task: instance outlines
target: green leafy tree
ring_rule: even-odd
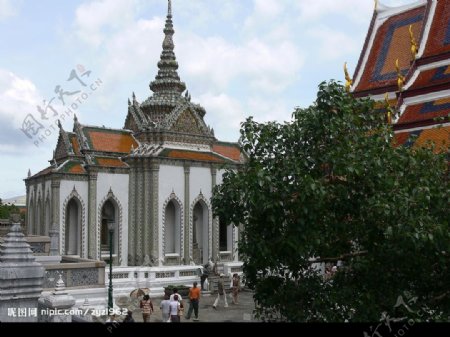
[[[281,124],[273,122],[261,124],[249,119],[241,126],[241,142],[249,160],[239,171],[228,171],[224,174],[223,183],[215,188],[212,199],[214,214],[229,224],[244,224],[239,244],[239,254],[243,261],[246,285],[253,289],[258,315],[264,320],[309,321],[379,321],[383,315],[392,319],[447,320],[450,314],[450,250],[448,165],[444,154],[434,154],[432,145],[426,148],[394,147],[393,128],[385,123],[385,115],[374,109],[374,102],[369,99],[356,99],[346,93],[341,84],[321,82],[315,103],[306,109],[295,109],[292,122]],[[334,264],[343,263],[333,277],[327,278],[317,267],[328,263]]]
[[[4,205],[2,199],[0,199],[0,219],[9,219],[11,215],[11,214],[15,213],[19,214],[20,212],[19,208],[17,206],[13,205]],[[21,216],[22,217],[23,217],[22,213]]]

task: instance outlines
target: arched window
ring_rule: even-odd
[[[109,239],[110,241],[109,233],[108,222],[112,221],[114,225],[114,230],[112,234],[112,250],[113,254],[118,254],[118,239],[119,235],[118,230],[118,208],[115,201],[112,199],[108,199],[104,204],[102,208],[101,220],[100,237],[101,254],[103,259],[109,258],[110,244]]]
[[[66,215],[66,225],[65,236],[65,247],[67,255],[80,255],[81,249],[81,206],[79,202],[76,198],[72,198],[67,204]]]
[[[204,201],[200,199],[195,205],[193,209],[193,259],[196,264],[206,264],[208,261],[208,245],[209,213],[208,208]]]
[[[165,211],[165,254],[180,254],[181,240],[181,221],[180,206],[175,200],[171,200],[167,205]]]

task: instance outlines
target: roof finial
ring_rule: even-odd
[[[386,109],[387,117],[387,122],[390,126],[392,123],[392,109],[389,102],[389,93],[386,93],[385,96]]]
[[[403,88],[405,80],[405,76],[403,76],[400,70],[399,64],[399,60],[397,57],[395,64],[396,69],[397,73],[397,80],[398,88],[400,92],[404,89]]]
[[[418,46],[413,34],[412,25],[409,25],[409,31],[410,37],[411,49],[412,61],[414,61],[416,57],[418,50]]]
[[[349,75],[347,67],[347,62],[344,63],[344,67],[345,81],[346,79],[345,85],[345,89],[348,94],[352,85],[352,80],[350,76]]]
[[[167,16],[169,17],[170,16],[171,18],[172,14],[172,11],[171,0],[168,0],[168,12]]]
[[[378,6],[378,0],[374,0],[374,11],[377,12]]]
[[[29,168],[28,172],[27,176],[28,174],[28,177],[31,177],[31,171]]]

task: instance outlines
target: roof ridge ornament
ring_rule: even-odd
[[[349,93],[352,85],[353,83],[352,79],[349,75],[347,67],[347,62],[344,63],[344,67],[345,81],[346,79],[345,85],[345,89],[347,93]]]
[[[402,75],[401,72],[399,65],[399,60],[397,57],[395,64],[397,75],[397,80],[398,88],[400,92],[403,91],[403,88],[405,80],[405,76]]]
[[[389,94],[387,91],[385,94],[386,113],[387,123],[390,125],[392,125],[392,108],[389,102]]]
[[[412,28],[412,25],[409,25],[409,31],[411,47],[411,51],[412,61],[414,61],[418,52],[418,46],[416,41],[414,35]]]
[[[378,8],[378,0],[374,0],[374,11],[377,12]]]
[[[171,0],[168,0],[168,12],[167,16],[169,17],[170,16],[171,18],[172,14],[172,11]]]

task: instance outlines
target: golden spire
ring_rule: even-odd
[[[399,61],[400,60],[396,59],[395,65],[397,73],[397,82],[399,91],[402,91],[404,86],[405,78],[401,73],[399,66]]]
[[[387,92],[385,95],[386,111],[387,118],[387,122],[390,126],[392,123],[392,109],[389,102],[389,95]]]
[[[418,46],[413,34],[412,25],[409,25],[409,32],[410,36],[411,50],[412,60],[414,60],[418,51]]]
[[[345,85],[345,89],[347,93],[350,92],[350,89],[353,83],[351,77],[349,75],[347,67],[347,62],[344,63],[344,67],[345,81],[346,79]]]

